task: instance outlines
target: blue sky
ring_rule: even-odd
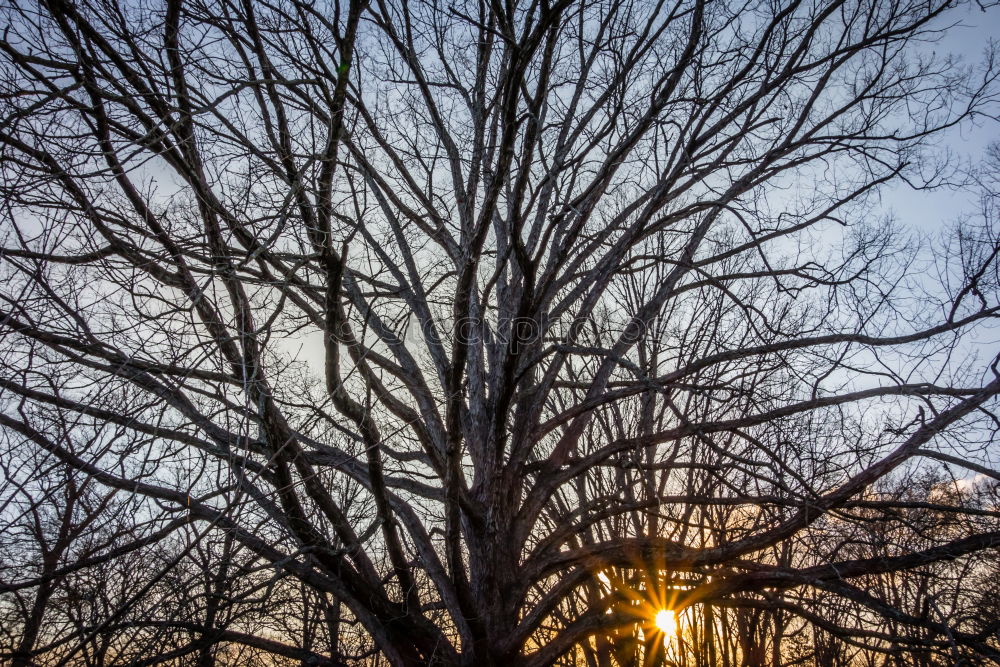
[[[968,189],[942,188],[933,191],[917,191],[902,182],[882,192],[883,207],[905,225],[921,232],[932,234],[951,223],[963,213],[975,213],[978,194]],[[959,10],[960,24],[948,29],[940,43],[928,47],[939,53],[946,52],[957,55],[969,64],[982,62],[991,41],[1000,38],[1000,7],[993,7],[985,11],[973,4]],[[980,118],[974,123],[967,123],[950,131],[939,140],[940,153],[951,152],[955,158],[975,165],[980,164],[988,143],[1000,140],[1000,122],[996,119]],[[1000,112],[1000,100],[994,107],[994,112]]]

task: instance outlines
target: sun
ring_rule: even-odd
[[[677,624],[675,612],[671,610],[661,609],[656,614],[654,621],[655,627],[667,637],[672,637],[676,634],[677,628]]]

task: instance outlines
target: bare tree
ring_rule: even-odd
[[[995,347],[1000,229],[988,170],[971,175],[933,154],[946,130],[996,116],[995,64],[965,65],[933,49],[964,10],[949,0],[419,2],[270,0],[5,1],[0,49],[0,190],[3,194],[1,423],[7,450],[46,460],[44,474],[128,506],[133,528],[83,554],[63,549],[38,573],[8,587],[44,596],[67,568],[94,575],[139,553],[145,570],[95,618],[79,621],[56,648],[22,639],[5,654],[70,665],[106,641],[102,662],[286,660],[316,663],[534,665],[579,663],[780,664],[812,633],[806,660],[834,641],[871,655],[1000,659],[996,624],[973,612],[980,572],[995,568],[1000,536],[993,443],[1000,378]],[[981,188],[983,212],[923,240],[879,211],[879,190],[904,181],[914,187]],[[984,495],[902,492],[928,474],[960,486],[973,474]],[[659,609],[675,612],[680,634],[666,639],[652,625]],[[54,503],[40,491],[25,501],[40,512]]]

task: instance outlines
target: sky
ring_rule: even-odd
[[[975,212],[977,197],[973,191],[943,188],[932,191],[918,191],[902,182],[882,192],[882,205],[902,223],[921,232],[931,234],[949,224],[962,214]],[[1000,5],[984,11],[974,3],[959,10],[961,23],[949,29],[940,43],[931,47],[934,51],[954,53],[969,64],[981,62],[990,42],[1000,40]],[[1000,141],[1000,123],[997,118],[989,119],[982,118],[971,124],[967,123],[948,132],[939,142],[940,152],[950,151],[959,159],[979,165],[989,142]],[[995,109],[1000,112],[1000,102]]]

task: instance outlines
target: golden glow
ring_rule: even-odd
[[[676,635],[677,631],[677,623],[675,611],[662,609],[656,613],[654,621],[655,627],[668,637],[672,637]]]

